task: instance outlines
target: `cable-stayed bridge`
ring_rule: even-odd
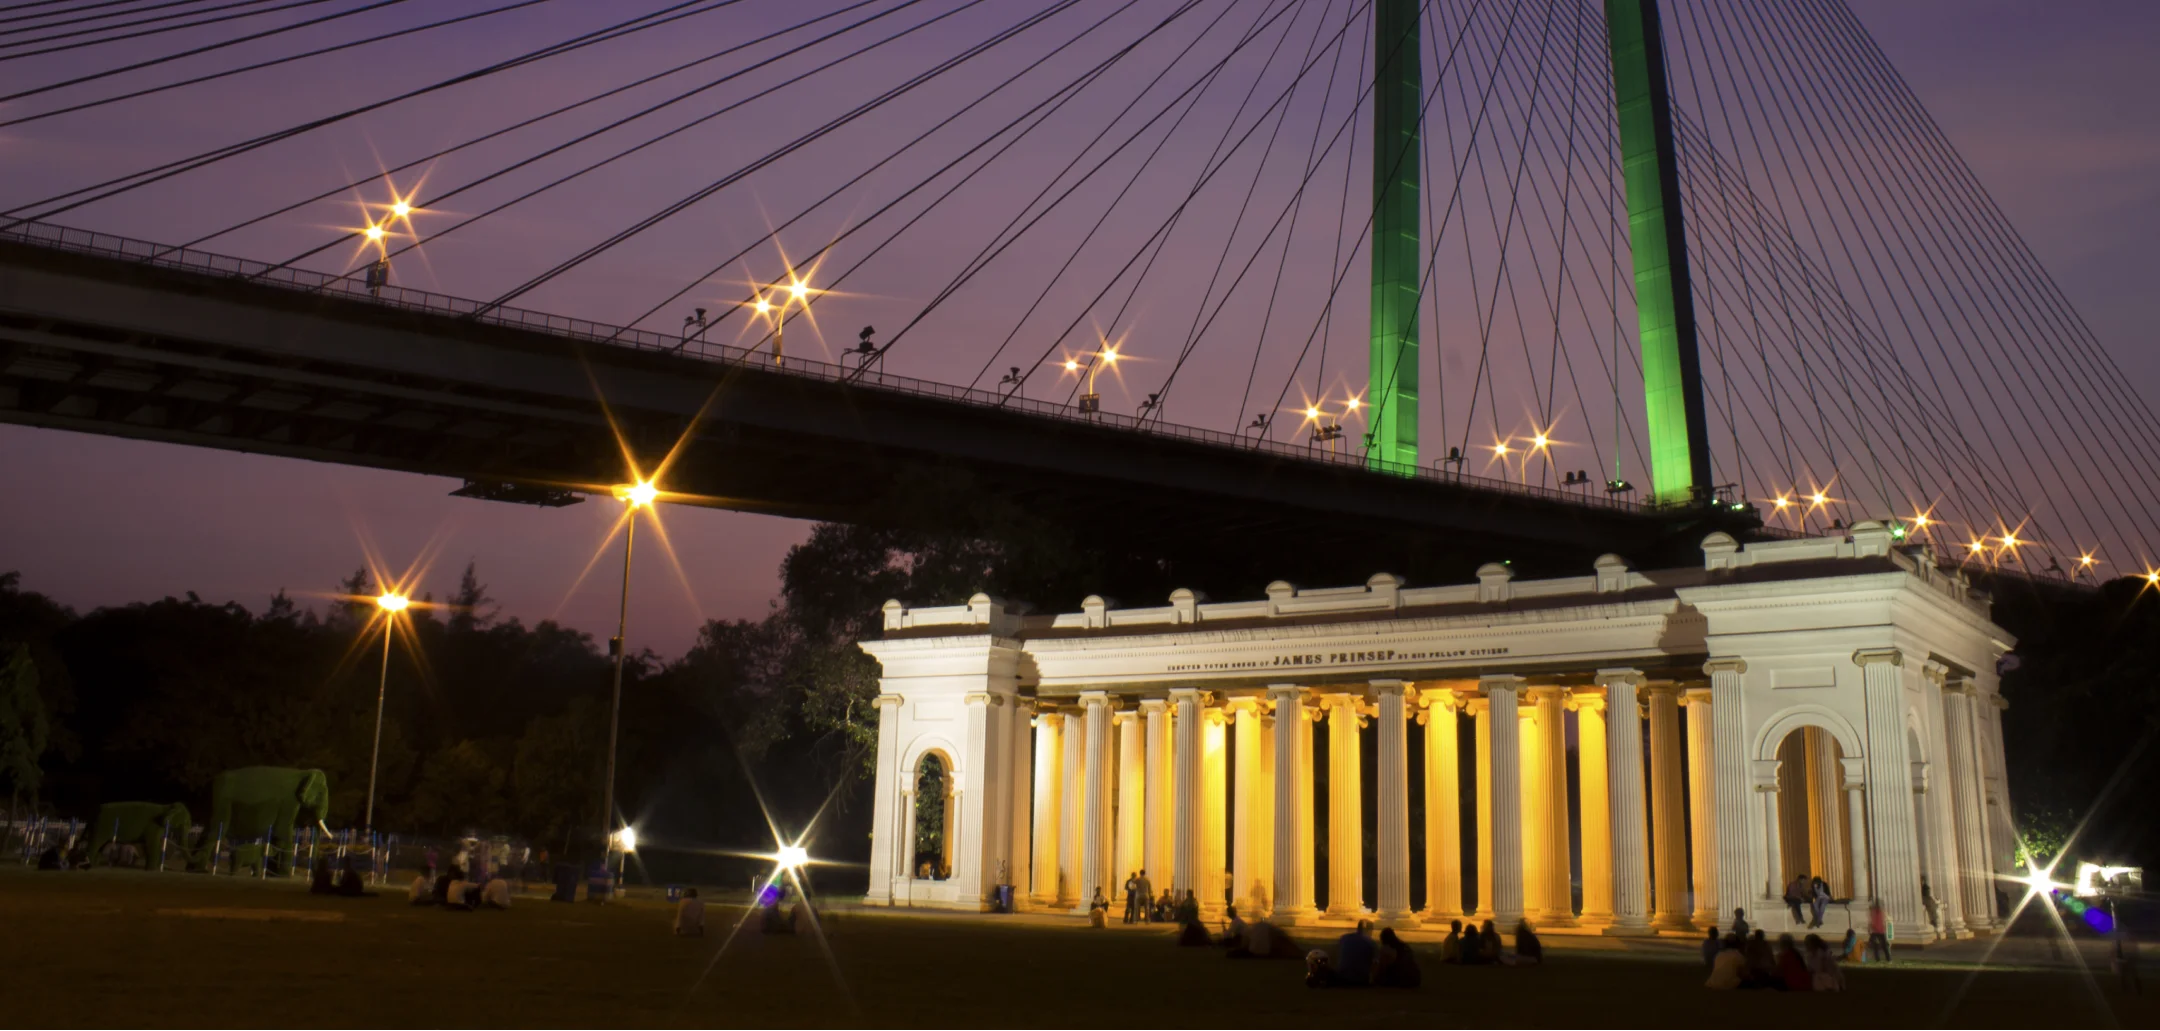
[[[398,3],[213,14],[211,4],[16,5],[0,24],[1,127],[30,148],[108,119],[202,110],[230,89],[302,82],[428,39],[489,42],[418,60],[319,110],[241,118],[115,174],[52,173],[0,219],[0,416],[20,423],[463,477],[476,496],[555,503],[668,461],[666,490],[697,503],[832,520],[886,520],[900,478],[950,474],[957,523],[971,491],[993,492],[1062,521],[1078,538],[1179,555],[1286,555],[1436,575],[1498,555],[1575,568],[1597,553],[1673,554],[1707,533],[1824,533],[1883,518],[1948,562],[2074,580],[2150,569],[2159,423],[1844,3],[1779,0],[1737,7],[1700,0],[1058,0],[1019,7],[964,0],[656,3],[571,15],[544,1],[403,9]],[[356,133],[381,166],[347,177],[307,155]],[[148,211],[208,195],[164,243],[131,239]],[[456,104],[455,128],[376,136]],[[576,229],[536,233],[568,209]]]

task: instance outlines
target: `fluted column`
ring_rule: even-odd
[[[1572,859],[1573,852],[1568,790],[1565,710],[1568,692],[1560,687],[1536,688],[1531,693],[1537,703],[1537,731],[1542,739],[1538,755],[1545,767],[1539,783],[1547,798],[1540,809],[1546,824],[1540,840],[1546,856],[1542,872],[1546,880],[1541,927],[1569,927],[1577,924],[1573,894]]]
[[[1173,711],[1173,852],[1170,882],[1174,899],[1182,901],[1188,891],[1197,893],[1199,886],[1199,848],[1201,832],[1199,799],[1201,734],[1200,691],[1193,689],[1174,689],[1169,693]]]
[[[1236,758],[1233,804],[1235,835],[1232,847],[1233,889],[1241,914],[1254,918],[1265,915],[1269,906],[1273,848],[1273,763],[1262,759],[1263,747],[1273,753],[1260,701],[1241,697],[1226,707],[1233,717]]]
[[[1085,712],[1086,740],[1083,778],[1081,788],[1083,810],[1076,911],[1084,914],[1096,890],[1103,889],[1107,897],[1110,882],[1105,870],[1111,841],[1110,802],[1110,708],[1108,696],[1103,692],[1084,692],[1079,696]]]
[[[1167,700],[1151,699],[1140,703],[1139,709],[1145,720],[1145,811],[1143,837],[1143,870],[1158,892],[1169,885],[1173,848],[1171,725]]]
[[[1870,841],[1869,862],[1873,895],[1882,901],[1890,918],[1902,927],[1927,927],[1917,886],[1921,870],[1907,742],[1903,654],[1893,648],[1857,651],[1852,660],[1862,667],[1867,718],[1866,792]]]
[[[1015,697],[1009,707],[1010,728],[1007,735],[1012,747],[1006,761],[1011,780],[1006,800],[1009,815],[1007,823],[1009,865],[1006,883],[1012,885],[1016,906],[1027,901],[1031,885],[1031,858],[1033,790],[1033,758],[1028,737],[1034,712],[1034,704]]]
[[[1274,705],[1275,755],[1275,829],[1273,919],[1283,923],[1310,922],[1316,914],[1309,893],[1312,852],[1309,782],[1301,788],[1299,779],[1310,771],[1309,739],[1301,688],[1294,685],[1270,685],[1267,691]]]
[[[1429,923],[1444,924],[1464,916],[1461,871],[1461,844],[1458,697],[1452,690],[1440,689],[1423,692],[1424,711],[1420,718],[1425,731],[1424,796],[1427,890],[1427,906],[1422,918]]]
[[[2007,701],[1991,690],[1984,695],[1979,705],[1979,711],[1985,722],[1979,733],[1986,770],[1985,779],[1992,862],[1996,874],[2007,875],[2015,871],[2017,848],[2011,796],[2007,792],[2006,761],[2001,728],[2002,716],[2007,707]]]
[[[1692,930],[1688,902],[1688,843],[1682,775],[1683,754],[1679,710],[1681,691],[1676,684],[1664,683],[1644,687],[1649,700],[1651,789],[1654,851],[1652,857],[1656,892],[1654,926],[1662,930]]]
[[[1867,831],[1866,760],[1862,758],[1844,758],[1839,761],[1843,771],[1843,788],[1846,794],[1848,864],[1851,872],[1850,883],[1843,893],[1833,893],[1833,896],[1863,900],[1878,898],[1870,865],[1871,850]]]
[[[1930,880],[1938,906],[1941,933],[1949,938],[1969,936],[1964,916],[1960,850],[1954,796],[1954,780],[1948,760],[1950,749],[1946,723],[1947,666],[1931,661],[1924,665],[1924,686],[1921,697],[1922,722],[1930,771],[1924,818],[1929,821],[1926,839],[1932,850]]]
[[[1113,901],[1122,901],[1126,879],[1144,867],[1145,787],[1144,720],[1137,712],[1126,711],[1114,713],[1113,722],[1117,732],[1118,776],[1116,799],[1116,859],[1109,874],[1109,894]]]
[[[1322,711],[1315,706],[1305,706],[1298,728],[1301,741],[1296,779],[1299,791],[1297,806],[1299,818],[1299,839],[1303,857],[1299,872],[1300,896],[1317,915],[1315,798],[1316,784],[1314,729],[1323,716]]]
[[[1522,800],[1520,780],[1520,732],[1517,697],[1524,678],[1507,675],[1490,675],[1480,678],[1490,709],[1490,737],[1492,793],[1493,865],[1493,918],[1500,927],[1511,927],[1524,917],[1522,833]]]
[[[1979,931],[1992,928],[1991,912],[1992,880],[1988,859],[1982,785],[1974,745],[1973,708],[1974,690],[1969,680],[1960,680],[1946,685],[1944,697],[1946,730],[1955,828],[1958,848],[1963,910],[1968,926]]]
[[[1407,727],[1403,681],[1396,680],[1377,680],[1370,682],[1375,695],[1377,730],[1377,827],[1378,920],[1390,926],[1411,926],[1417,921],[1410,907],[1409,796],[1407,760]]]
[[[1705,671],[1711,678],[1711,728],[1710,752],[1716,769],[1712,778],[1716,810],[1717,887],[1715,892],[1721,917],[1729,918],[1733,910],[1748,908],[1756,886],[1764,882],[1762,871],[1754,869],[1752,859],[1753,847],[1749,839],[1751,798],[1743,683],[1748,664],[1739,658],[1716,658],[1705,664]],[[1765,855],[1776,856],[1775,847]],[[1772,863],[1766,857],[1765,870]]]
[[[1713,750],[1712,694],[1706,688],[1686,691],[1689,824],[1689,838],[1694,902],[1693,919],[1700,926],[1725,926],[1727,914],[1719,912],[1717,835],[1718,831],[1715,785],[1716,772]]]
[[[1330,749],[1329,820],[1330,878],[1326,915],[1333,918],[1356,918],[1362,911],[1362,786],[1358,699],[1350,694],[1338,693],[1323,696],[1321,706],[1327,711]]]
[[[1781,839],[1781,808],[1783,803],[1774,766],[1769,776],[1757,778],[1752,785],[1755,798],[1759,799],[1764,816],[1763,823],[1766,861],[1758,872],[1759,877],[1754,883],[1754,888],[1762,892],[1761,898],[1767,900],[1782,899],[1783,885],[1779,882],[1783,870],[1779,858]]]
[[[1083,711],[1066,716],[1064,723],[1064,751],[1062,765],[1060,856],[1058,887],[1058,900],[1066,909],[1085,904],[1089,899],[1078,895],[1081,873],[1086,806],[1083,784],[1086,770],[1088,727]]]
[[[1522,821],[1520,841],[1524,912],[1542,926],[1548,917],[1550,879],[1548,870],[1551,852],[1546,840],[1550,828],[1548,784],[1549,767],[1546,758],[1547,738],[1542,732],[1536,689],[1525,689],[1517,694],[1521,704],[1518,710],[1519,728],[1519,789]]]
[[[1199,887],[1202,912],[1210,918],[1220,916],[1225,902],[1227,869],[1226,845],[1227,825],[1227,720],[1222,708],[1210,707],[1203,710],[1201,735]]]
[[[1474,914],[1481,919],[1491,917],[1493,912],[1493,845],[1492,799],[1493,763],[1491,747],[1491,715],[1490,700],[1482,695],[1482,687],[1480,696],[1465,703],[1473,719],[1474,743],[1474,764],[1477,793],[1475,802],[1478,857],[1478,893]]]
[[[1849,864],[1850,853],[1846,841],[1847,818],[1839,747],[1834,735],[1819,727],[1806,727],[1803,733],[1811,869],[1828,883],[1833,897],[1855,897],[1858,893]]]
[[[1610,804],[1612,922],[1607,934],[1651,934],[1649,915],[1649,859],[1643,767],[1641,714],[1637,702],[1644,675],[1633,669],[1607,669],[1598,671],[1598,682],[1606,688],[1606,755]]]
[[[1578,738],[1577,765],[1580,802],[1582,910],[1580,920],[1584,925],[1605,926],[1613,922],[1613,862],[1607,752],[1609,739],[1604,696],[1579,690],[1571,696],[1571,707],[1576,711]]]
[[[1034,786],[1033,901],[1043,907],[1055,906],[1060,897],[1058,886],[1064,743],[1061,731],[1065,716],[1045,710],[1035,716],[1036,740]]]

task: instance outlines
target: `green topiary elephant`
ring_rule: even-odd
[[[252,867],[264,861],[257,842],[267,831],[278,855],[291,855],[296,819],[319,825],[326,819],[329,794],[326,775],[321,771],[270,767],[250,767],[225,771],[214,778],[212,785],[212,808],[204,822],[204,832],[191,865],[197,869],[208,865],[222,829],[223,840],[233,843],[233,868]],[[286,866],[273,854],[266,872],[283,872]]]
[[[140,848],[148,869],[160,869],[163,863],[166,844],[169,840],[185,855],[191,820],[190,813],[185,805],[144,802],[117,802],[102,804],[89,828],[88,859],[93,865],[100,864],[104,847],[115,841],[136,845]]]

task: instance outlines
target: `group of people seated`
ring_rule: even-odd
[[[1538,965],[1543,961],[1542,942],[1526,918],[1514,927],[1515,949],[1507,950],[1493,920],[1485,920],[1481,927],[1474,924],[1466,927],[1462,920],[1451,921],[1451,929],[1441,946],[1441,961],[1445,964],[1466,965]]]
[[[409,887],[408,896],[410,904],[418,906],[435,906],[454,911],[469,911],[476,908],[509,909],[512,901],[511,881],[502,877],[491,878],[482,885],[468,881],[463,867],[453,865],[430,881],[426,873],[417,874]]]
[[[773,883],[760,890],[756,900],[758,907],[758,928],[762,934],[810,934],[814,929],[814,917],[806,900],[785,884]]]
[[[1703,945],[1704,961],[1710,972],[1705,986],[1712,989],[1767,989],[1785,991],[1842,991],[1845,983],[1838,955],[1820,935],[1810,934],[1799,944],[1791,933],[1781,934],[1774,951],[1762,930],[1728,933],[1721,938],[1716,928],[1710,928]]]
[[[1381,930],[1377,944],[1372,937],[1373,923],[1362,919],[1353,930],[1338,938],[1336,954],[1331,958],[1326,951],[1315,949],[1306,954],[1306,983],[1308,987],[1378,987],[1417,988],[1422,981],[1413,950],[1391,929]]]
[[[333,879],[330,861],[326,856],[317,859],[311,872],[310,893],[315,894],[331,894],[348,897],[360,897],[368,895],[362,875],[357,870],[351,856],[339,858],[338,871]]]

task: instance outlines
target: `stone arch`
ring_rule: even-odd
[[[1805,875],[1796,896],[1803,901],[1802,914],[1812,917],[1806,904],[1813,899],[1812,882],[1818,877],[1826,883],[1829,898],[1850,897],[1856,892],[1848,834],[1851,798],[1844,789],[1843,760],[1861,757],[1861,739],[1856,729],[1842,716],[1825,706],[1804,703],[1784,710],[1765,724],[1754,746],[1759,759],[1777,761],[1775,786],[1779,815],[1778,853],[1769,857],[1782,894],[1790,892],[1790,882]]]
[[[905,830],[907,845],[907,864],[904,875],[912,879],[944,880],[952,876],[957,844],[959,767],[954,758],[956,750],[939,738],[922,738],[911,744],[903,771],[902,787],[913,800],[908,807],[909,823]]]

